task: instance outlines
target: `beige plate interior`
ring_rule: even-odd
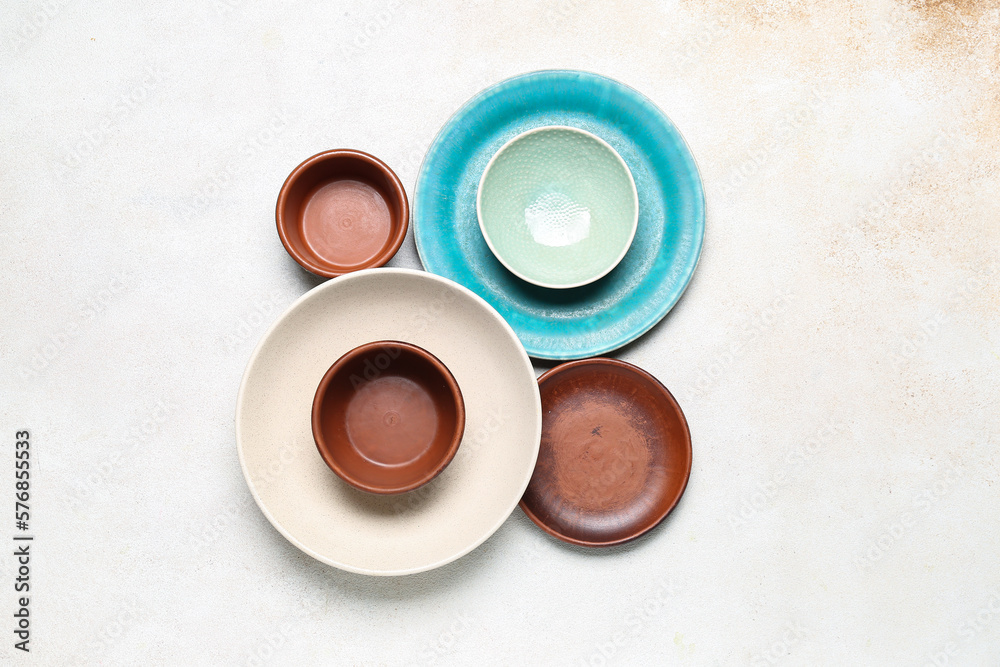
[[[495,532],[516,506],[531,477],[540,444],[541,408],[535,375],[525,351],[509,325],[483,299],[450,280],[420,271],[381,268],[361,271],[330,280],[307,293],[274,323],[252,354],[239,391],[236,418],[237,447],[243,471],[254,498],[268,520],[293,544],[318,560],[349,571],[375,575],[402,575],[436,568],[468,553]],[[337,477],[322,460],[311,437],[310,412],[315,389],[329,366],[345,352],[368,341],[399,339],[428,349],[450,369],[462,389],[467,413],[466,432],[455,458],[435,480],[415,491],[396,496],[378,496],[353,489]]]

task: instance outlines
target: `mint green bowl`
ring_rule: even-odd
[[[638,197],[632,174],[618,153],[602,139],[586,131],[566,126],[548,126],[527,131],[508,141],[490,160],[479,183],[477,198],[477,215],[484,238],[496,258],[516,276],[535,285],[557,289],[578,287],[595,281],[609,273],[624,257],[635,235],[638,222]]]

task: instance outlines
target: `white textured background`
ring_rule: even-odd
[[[0,543],[11,544],[13,432],[30,427],[34,451],[32,654],[13,651],[13,558],[0,558],[0,660],[49,664],[508,664],[855,665],[996,664],[1000,656],[1000,408],[1000,255],[1000,14],[997,2],[752,2],[738,8],[716,1],[602,3],[582,0],[543,3],[242,1],[147,3],[6,1],[0,13],[0,212],[3,320],[0,326]],[[572,548],[544,537],[519,511],[479,550],[440,571],[398,579],[369,579],[319,565],[285,542],[253,505],[236,460],[233,419],[238,383],[251,350],[266,327],[288,304],[318,282],[286,256],[274,230],[273,203],[285,175],[306,156],[331,147],[356,147],[379,155],[398,172],[411,195],[421,155],[447,117],[477,91],[508,76],[549,66],[589,69],[633,85],[660,105],[684,133],[702,170],[709,205],[702,261],[685,297],[661,325],[619,355],[657,374],[684,406],[694,435],[694,467],[686,496],[667,522],[640,542],[603,552]],[[419,267],[411,234],[391,265]]]

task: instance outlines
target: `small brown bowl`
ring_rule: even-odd
[[[397,252],[406,234],[409,218],[409,206],[404,188],[396,174],[382,161],[364,152],[350,149],[336,149],[314,155],[297,166],[287,178],[280,191],[276,207],[277,230],[287,252],[305,269],[320,276],[333,277],[362,269],[382,266]]]
[[[465,425],[465,409],[462,394],[452,374],[434,355],[415,345],[397,341],[377,341],[350,350],[332,365],[319,384],[312,407],[312,430],[317,447],[325,462],[341,479],[360,490],[381,494],[403,493],[418,488],[436,477],[452,460],[461,442]]]

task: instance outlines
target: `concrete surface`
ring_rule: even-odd
[[[12,511],[14,432],[31,429],[32,653],[13,649],[14,558],[0,559],[0,660],[17,664],[496,664],[859,665],[992,664],[1000,654],[999,410],[1000,12],[997,2],[802,2],[790,0],[603,3],[573,0],[552,3],[243,1],[125,4],[52,0],[5,4],[0,32],[0,221],[3,271],[0,346],[3,506]],[[679,397],[694,434],[694,469],[685,498],[665,524],[639,543],[596,553],[546,539],[519,511],[480,550],[441,570],[396,580],[344,574],[308,559],[279,536],[253,504],[237,464],[233,426],[235,394],[249,353],[271,320],[317,281],[284,254],[272,223],[275,196],[286,174],[307,155],[339,145],[371,151],[397,170],[411,194],[422,153],[448,115],[482,87],[518,73],[548,67],[582,68],[614,77],[651,96],[685,133],[704,176],[710,214],[702,262],[686,295],[660,326],[618,355],[653,372]],[[392,266],[419,267],[411,233]],[[14,516],[4,517],[0,539],[14,536]]]

